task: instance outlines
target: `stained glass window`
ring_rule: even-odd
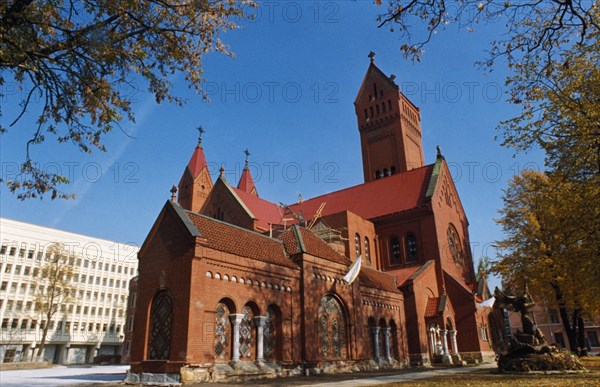
[[[347,357],[346,344],[346,322],[343,310],[339,302],[332,295],[327,295],[321,299],[318,313],[319,345],[320,354],[323,358],[334,359],[343,359]]]
[[[263,336],[264,344],[264,356],[266,360],[272,361],[276,360],[276,347],[277,333],[276,329],[278,321],[276,312],[272,308],[268,308],[266,315],[266,319]]]
[[[254,315],[251,309],[247,306],[245,306],[242,312],[243,316],[240,326],[240,359],[253,359],[254,357],[255,327],[253,320]]]
[[[225,304],[219,303],[216,310],[215,321],[215,341],[214,345],[215,353],[215,357],[218,359],[228,360],[230,356],[230,339],[231,335],[229,317],[230,312],[228,308]]]
[[[173,305],[172,298],[166,290],[161,290],[154,297],[151,308],[151,328],[149,352],[149,360],[168,360],[170,355],[171,331],[172,313]]]

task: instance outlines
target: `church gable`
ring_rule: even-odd
[[[168,244],[174,243],[179,249],[183,246],[193,246],[193,238],[201,235],[198,231],[189,221],[183,209],[176,203],[167,201],[152,227],[148,235],[140,248],[138,255],[141,258],[148,253],[155,251],[160,246],[164,247]]]
[[[200,213],[209,217],[229,223],[250,230],[254,230],[254,215],[247,206],[243,203],[225,180],[221,177],[219,177],[205,203]]]
[[[460,215],[466,217],[464,210],[450,171],[444,157],[439,152],[434,166],[427,191],[426,196],[431,199],[437,208],[445,206],[450,208],[457,212]]]

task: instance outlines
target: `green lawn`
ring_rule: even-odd
[[[448,386],[454,386],[458,387],[467,386],[489,386],[502,387],[513,386],[536,387],[559,386],[600,386],[600,357],[589,357],[581,359],[582,363],[586,367],[588,371],[584,372],[561,374],[537,374],[529,375],[499,374],[494,370],[485,370],[475,371],[471,373],[425,379],[414,381],[385,384],[386,387],[402,387],[431,386],[435,387]]]

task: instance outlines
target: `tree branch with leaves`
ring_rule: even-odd
[[[34,128],[17,128],[31,134],[25,148],[25,160],[21,166],[19,178],[5,182],[20,200],[48,195],[52,198],[73,198],[59,187],[70,182],[65,176],[43,172],[34,161],[32,146],[42,144],[48,136],[53,136],[61,143],[71,143],[84,153],[90,153],[94,150],[107,151],[101,139],[124,120],[134,121],[131,96],[127,92],[131,86],[139,81],[145,82],[158,103],[165,100],[182,105],[185,101],[174,94],[169,77],[175,73],[182,73],[189,86],[204,98],[202,60],[205,53],[216,52],[233,55],[220,38],[221,33],[238,28],[237,20],[243,20],[245,7],[256,6],[252,0],[139,0],[124,2],[85,1],[77,2],[71,0],[51,1],[16,0],[0,2],[0,86],[7,82],[15,82],[21,90],[28,90],[20,103],[20,110],[8,120],[8,126],[0,126],[0,132],[15,129],[26,114],[37,117]],[[42,101],[40,106],[32,104],[34,98]]]

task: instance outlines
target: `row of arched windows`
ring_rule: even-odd
[[[255,360],[272,362],[280,359],[281,331],[281,315],[279,307],[273,304],[269,306],[262,317],[258,307],[253,301],[245,304],[240,313],[236,313],[235,305],[230,299],[224,298],[218,304],[215,311],[215,326],[214,353],[216,361],[243,360]]]
[[[371,251],[369,238],[365,236],[364,239],[364,258],[366,262],[370,265],[371,263]],[[357,257],[361,255],[362,253],[362,245],[363,243],[360,235],[361,234],[355,233],[355,256]]]
[[[378,179],[396,174],[396,168],[395,166],[391,166],[388,170],[388,168],[384,168],[383,170],[376,170],[375,174],[375,178]]]
[[[403,237],[404,241],[406,256],[405,263],[417,262],[418,258],[418,252],[417,239],[414,233],[408,233]],[[402,263],[402,251],[400,238],[397,236],[391,236],[389,242],[390,260],[390,264],[398,264]]]
[[[384,318],[381,318],[378,322],[372,315],[368,320],[368,324],[372,337],[371,344],[373,359],[377,361],[384,359],[390,361],[390,362],[399,358],[398,347],[397,327],[395,322],[392,318],[387,324]]]

